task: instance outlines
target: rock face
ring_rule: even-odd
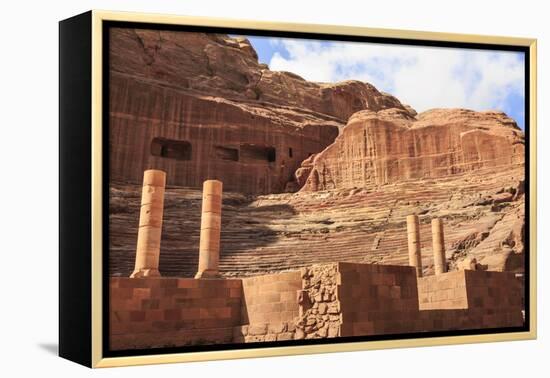
[[[444,220],[446,255],[450,270],[459,269],[458,264],[465,259],[474,257],[485,269],[522,272],[524,259],[523,232],[525,205],[524,195],[507,197],[506,201],[500,203],[502,192],[515,192],[524,170],[517,168],[508,172],[495,173],[488,169],[479,171],[478,175],[458,175],[438,179],[410,181],[385,185],[378,190],[348,189],[288,194],[248,195],[224,191],[222,207],[220,274],[225,277],[254,275],[337,261],[349,262],[408,265],[406,216],[413,213],[419,214],[421,248],[424,276],[433,273],[433,259],[431,233],[431,219],[437,217]],[[181,188],[168,188],[165,195],[165,207],[159,270],[165,276],[191,277],[197,272],[200,230],[201,190]],[[112,273],[126,276],[133,272],[140,198],[140,187],[136,185],[112,185],[110,196],[110,265]]]
[[[332,263],[315,265],[298,270],[238,279],[198,280],[186,278],[144,278],[137,280],[128,278],[110,277],[109,284],[111,295],[109,310],[109,345],[111,350],[123,350],[211,344],[248,343],[327,338],[459,330],[476,330],[487,328],[521,327],[525,324],[522,312],[523,284],[514,274],[509,272],[457,271],[418,279],[414,267],[389,265]]]
[[[297,172],[297,182],[304,182],[304,176],[308,177],[303,186],[303,191],[313,191],[359,187],[364,188],[372,188],[386,184],[411,180],[438,178],[478,171],[482,169],[490,168],[494,171],[505,171],[524,164],[525,146],[523,133],[517,126],[514,121],[501,112],[477,112],[461,109],[438,109],[425,112],[415,117],[402,110],[390,109],[377,112],[371,111],[362,111],[352,115],[340,136],[328,147],[312,159],[306,160]]]
[[[334,84],[310,83],[291,73],[271,71],[260,62],[247,39],[210,34],[114,29],[110,37],[110,113],[109,124],[111,180],[110,189],[110,243],[109,260],[111,275],[128,276],[134,267],[142,172],[149,168],[166,170],[167,178],[159,270],[163,276],[191,277],[197,272],[202,194],[200,189],[204,180],[217,179],[224,183],[219,264],[221,276],[249,276],[338,261],[345,262],[408,265],[406,215],[419,214],[423,275],[434,273],[430,221],[435,217],[444,221],[446,261],[450,270],[472,269],[505,270],[523,273],[525,229],[525,144],[523,132],[503,112],[476,112],[460,109],[436,109],[419,114],[390,95],[384,94],[369,84],[352,81]]]
[[[364,109],[379,110],[389,108],[406,109],[395,97],[380,92],[370,84],[354,81],[331,84],[311,83],[292,73],[271,71],[258,61],[256,54],[247,39],[212,34],[124,29],[110,29],[110,116],[109,120],[111,177],[113,181],[139,183],[145,169],[160,169],[167,172],[168,184],[200,188],[204,179],[220,179],[227,190],[261,194],[294,190],[294,173],[304,159],[319,152],[332,143],[351,114]]]

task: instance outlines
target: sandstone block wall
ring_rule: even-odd
[[[521,278],[516,277],[514,273],[510,272],[474,271],[465,271],[465,277],[467,290],[468,304],[469,311],[482,316],[482,327],[501,327],[522,325],[523,317],[520,310],[524,307],[524,284]]]
[[[234,329],[234,337],[236,342],[249,342],[290,340],[294,338],[295,327],[294,320],[299,314],[299,305],[297,293],[301,290],[302,286],[300,271],[293,271],[246,278],[242,280],[243,296],[242,294],[241,326]]]
[[[424,321],[429,320],[422,328],[427,330],[439,327],[448,328],[462,327],[467,328],[506,327],[519,326],[524,322],[521,310],[523,306],[523,282],[513,274],[515,273],[465,270],[452,272],[437,276],[431,276],[419,279],[418,285],[419,295],[419,305]],[[449,311],[442,315],[435,311],[430,312],[425,310],[454,310],[462,309],[465,311]],[[433,324],[434,319],[439,317],[449,324],[445,327],[440,320]]]
[[[445,274],[423,277],[418,279],[419,310],[446,309],[468,309],[468,299],[466,283],[466,278],[467,271],[453,271]]]
[[[242,281],[243,294],[242,301],[243,308],[242,313],[242,324],[280,323],[293,320],[298,314],[299,310],[297,296],[297,291],[301,289],[302,284],[299,270],[274,274],[245,278]]]
[[[522,302],[523,293],[520,281],[511,273],[479,271],[460,271],[445,273],[440,275],[417,278],[414,267],[391,266],[338,263],[341,280],[338,293],[342,314],[341,336],[351,336],[472,329],[519,327],[523,325]]]
[[[522,306],[523,294],[522,282],[511,273],[480,271],[457,271],[417,279],[415,267],[346,263],[331,263],[315,265],[295,271],[238,279],[233,279],[111,278],[110,317],[111,348],[115,350],[204,344],[261,342],[329,338],[341,336],[360,336],[438,331],[516,327],[523,326]]]
[[[202,280],[174,278],[144,278],[136,279],[111,277],[110,282],[110,345],[113,350],[157,347],[173,345],[188,345],[231,342],[233,335],[233,327],[241,323],[241,280],[222,280],[214,279]]]
[[[296,326],[294,321],[288,321],[290,322],[266,323],[249,324],[236,327],[233,330],[233,342],[236,343],[265,342],[295,340]]]
[[[341,336],[348,336],[397,333],[409,332],[415,328],[414,321],[418,316],[418,299],[416,271],[416,267],[375,265],[344,263],[338,263],[339,281],[337,296],[341,306],[342,318]]]

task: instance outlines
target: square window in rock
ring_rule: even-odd
[[[151,154],[154,156],[173,159],[178,160],[191,160],[192,156],[192,146],[190,142],[183,140],[174,140],[163,138],[154,138],[151,143]]]
[[[223,160],[238,161],[239,161],[239,150],[235,148],[226,147],[222,146],[215,146],[214,151],[216,157]]]
[[[243,160],[251,160],[271,162],[276,162],[276,151],[275,147],[252,144],[241,144],[240,148],[241,156]]]

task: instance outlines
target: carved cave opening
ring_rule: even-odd
[[[266,161],[271,163],[276,161],[276,148],[269,146],[265,146],[253,144],[241,144],[240,148],[241,158],[248,160],[253,160]]]
[[[235,148],[226,147],[222,146],[215,146],[214,151],[216,157],[223,160],[235,161],[239,161],[239,150]]]
[[[178,160],[191,160],[192,156],[192,146],[190,142],[183,140],[174,140],[163,138],[154,138],[151,143],[151,154],[154,156],[173,159]]]

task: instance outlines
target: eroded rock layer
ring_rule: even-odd
[[[223,181],[226,189],[250,193],[276,193],[295,190],[294,173],[304,159],[319,152],[332,143],[350,116],[357,111],[366,109],[379,110],[389,108],[406,109],[395,97],[380,92],[370,84],[354,81],[331,84],[311,83],[292,73],[270,71],[266,65],[259,63],[255,52],[246,39],[213,34],[165,31],[154,31],[114,28],[110,35],[110,115],[109,122],[111,179],[120,182],[140,183],[144,169],[161,169],[167,172],[168,184],[200,188],[205,179],[218,179]]]
[[[410,180],[438,178],[471,172],[475,174],[480,170],[489,168],[493,171],[506,171],[512,168],[523,166],[525,151],[524,135],[514,121],[501,112],[477,112],[461,109],[438,109],[425,112],[415,117],[404,111],[396,109],[378,111],[362,111],[354,114],[336,141],[319,154],[306,160],[298,171],[297,179],[303,186],[303,191],[310,191],[359,187],[364,188],[371,188],[382,185]]]
[[[523,170],[518,168],[505,172],[495,173],[488,167],[476,176],[464,174],[435,179],[389,184],[378,190],[350,189],[255,196],[229,192],[223,192],[220,271],[223,276],[241,276],[275,272],[320,263],[337,261],[408,265],[406,215],[413,213],[420,214],[422,251],[422,258],[425,274],[431,274],[433,267],[430,221],[434,216],[444,219],[447,257],[450,269],[460,269],[461,262],[475,258],[481,269],[524,271],[524,195],[522,189]],[[191,277],[197,272],[201,206],[201,192],[197,190],[169,187],[166,191],[164,219],[160,259],[160,272],[166,276]],[[113,185],[111,189],[110,242],[110,267],[113,274],[130,275],[134,264],[141,187],[132,185]]]
[[[258,63],[256,53],[246,39],[210,34],[122,29],[113,29],[110,38],[110,104],[109,115],[110,189],[109,262],[111,275],[129,276],[134,267],[142,175],[145,169],[160,169],[168,173],[159,268],[163,276],[192,277],[197,272],[199,244],[202,182],[207,179],[220,179],[224,186],[222,216],[220,272],[224,276],[249,276],[338,261],[349,262],[408,265],[406,215],[420,214],[423,270],[427,275],[433,271],[430,219],[442,217],[445,227],[445,244],[449,269],[484,269],[523,272],[525,228],[525,142],[523,132],[503,112],[477,112],[461,109],[436,109],[419,114],[390,95],[380,92],[370,84],[353,81],[331,84],[309,82],[291,73],[270,71],[266,65]]]

